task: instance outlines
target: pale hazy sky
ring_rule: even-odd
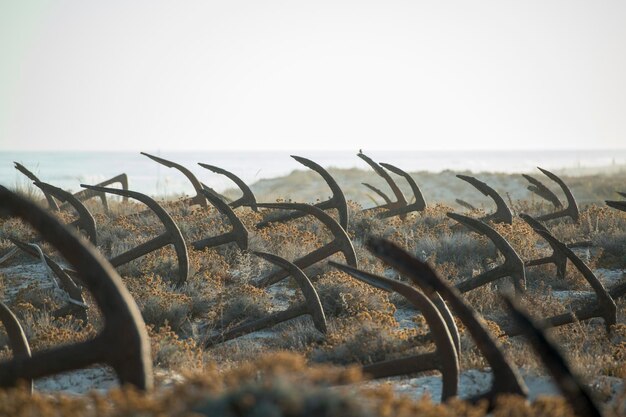
[[[180,149],[389,149],[626,148],[626,1],[527,0],[513,1],[396,1],[176,1],[0,0],[0,150],[87,149],[169,150]]]

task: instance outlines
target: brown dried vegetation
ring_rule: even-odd
[[[325,338],[314,329],[308,316],[282,324],[261,334],[247,336],[204,350],[202,340],[209,332],[227,328],[301,302],[303,298],[290,279],[280,284],[280,290],[258,289],[250,284],[273,266],[231,245],[199,251],[189,250],[190,276],[184,287],[174,288],[176,257],[169,246],[117,268],[140,308],[149,330],[155,368],[183,374],[186,383],[160,388],[155,394],[142,394],[127,388],[83,396],[43,395],[28,397],[22,389],[0,391],[0,415],[81,416],[135,415],[156,416],[238,415],[331,416],[369,415],[486,416],[486,404],[470,405],[458,399],[439,406],[426,398],[418,401],[394,395],[391,387],[378,386],[375,390],[361,384],[330,388],[334,384],[361,381],[358,365],[429,350],[433,347],[420,341],[429,330],[417,311],[412,328],[399,326],[396,311],[409,308],[399,297],[376,290],[322,264],[307,271],[321,299],[330,328]],[[444,213],[454,210],[444,205],[430,205],[424,213],[411,213],[404,221],[397,217],[382,220],[351,202],[349,234],[354,243],[361,270],[397,278],[397,274],[364,250],[362,243],[370,233],[393,241],[429,262],[445,277],[456,283],[491,268],[502,260],[489,240],[455,225]],[[9,295],[6,288],[29,276],[7,278],[0,275],[5,300],[18,315],[34,350],[91,338],[102,324],[98,312],[91,309],[86,324],[71,317],[54,318],[49,314],[64,301],[42,284],[44,277]],[[575,370],[589,381],[599,376],[626,378],[626,325],[618,324],[609,338],[598,319],[549,331]],[[591,240],[594,246],[583,254],[593,268],[626,269],[626,214],[592,204],[582,210],[580,224],[557,220],[549,223],[550,230],[563,241]],[[251,249],[267,251],[292,260],[324,244],[331,238],[318,221],[307,217],[257,230],[253,227],[264,215],[240,207],[236,212],[249,229]],[[162,226],[139,204],[112,201],[109,215],[91,203],[98,226],[99,249],[109,257],[133,247],[162,232]],[[587,284],[569,264],[565,283],[557,279],[553,265],[527,268],[528,290],[522,301],[536,318],[568,311],[570,305],[552,292],[557,289],[590,291]],[[228,231],[228,226],[215,209],[190,208],[178,200],[164,203],[188,242]],[[519,398],[501,398],[493,416],[565,416],[571,413],[561,398],[542,398],[530,404]],[[547,255],[550,247],[521,220],[515,219],[513,225],[493,225],[511,244],[524,261]],[[464,294],[466,299],[482,314],[494,334],[502,333],[497,324],[507,320],[496,291],[506,284],[497,282]],[[522,338],[500,338],[508,356],[521,368],[543,374],[543,370]],[[12,246],[5,236],[14,236],[27,241],[37,241],[37,236],[17,220],[0,220],[0,255]],[[461,325],[461,369],[487,366]],[[541,203],[515,200],[513,211],[536,213]],[[2,267],[35,261],[20,254]],[[618,303],[618,323],[625,323],[626,301]],[[604,411],[626,415],[618,400]],[[60,213],[65,223],[72,220],[71,214]],[[43,244],[44,251],[55,258],[53,249]],[[1,353],[3,359],[11,355],[6,347]],[[340,254],[331,258],[343,262]]]

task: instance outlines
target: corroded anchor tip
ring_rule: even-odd
[[[14,167],[32,181],[35,182],[40,182],[39,178],[36,176],[29,170],[24,166],[18,162],[14,162]],[[48,203],[49,209],[55,211],[59,211],[59,207],[53,197],[44,191],[44,195]]]
[[[311,205],[300,203],[259,203],[259,207],[290,210],[296,210],[315,217],[325,225],[333,235],[334,239],[325,245],[294,261],[294,264],[303,269],[316,263],[338,252],[343,254],[348,264],[357,267],[357,256],[351,241],[345,230],[329,215],[317,207]],[[283,269],[272,272],[256,281],[254,285],[258,287],[266,287],[280,281],[289,275]]]
[[[14,358],[31,358],[31,350],[27,338],[19,321],[12,311],[2,302],[0,302],[0,321],[2,322],[8,337],[8,342],[13,354]],[[25,377],[24,379],[28,386],[29,392],[33,393],[33,383],[32,378]]]
[[[248,249],[248,230],[234,212],[230,206],[218,197],[205,190],[201,190],[208,201],[223,215],[227,217],[232,227],[232,231],[216,236],[210,237],[193,242],[192,245],[194,249],[199,250],[209,247],[214,247],[233,242],[237,244],[240,249],[244,251]]]
[[[81,187],[91,190],[125,196],[139,201],[146,205],[159,219],[165,228],[165,232],[158,236],[110,259],[109,262],[115,267],[122,265],[155,250],[159,249],[166,245],[171,244],[175,247],[178,263],[178,275],[177,286],[181,286],[187,281],[189,270],[189,262],[187,248],[180,230],[169,214],[154,200],[146,195],[135,191],[117,189],[81,184]]]
[[[389,210],[380,214],[380,218],[385,218],[407,214],[413,211],[424,211],[426,208],[426,203],[422,193],[414,179],[405,171],[390,164],[380,162],[381,166],[397,175],[402,176],[408,183],[413,193],[415,200],[415,202],[404,207]]]
[[[314,205],[322,210],[336,209],[339,217],[339,223],[344,230],[347,230],[349,221],[348,210],[345,195],[335,180],[325,168],[309,159],[294,155],[290,155],[296,161],[318,173],[325,181],[331,190],[332,196],[327,200]],[[255,227],[262,228],[273,222],[292,220],[302,217],[306,214],[298,212],[294,212],[286,215],[267,219],[260,222]]]
[[[571,406],[572,411],[576,414],[582,417],[593,416],[601,417],[602,415],[585,386],[574,376],[562,355],[554,344],[550,342],[544,333],[540,328],[517,304],[511,297],[504,296],[504,300],[509,310],[510,314],[528,340],[539,357],[552,376],[560,390]]]
[[[79,218],[70,225],[85,232],[92,244],[97,245],[97,235],[95,219],[89,210],[83,205],[81,201],[72,194],[60,188],[39,181],[35,181],[34,184],[46,194],[48,194],[63,202],[69,203],[74,208],[78,214]]]
[[[445,401],[450,398],[457,395],[459,375],[459,359],[458,330],[455,324],[452,329],[448,327],[444,314],[428,297],[416,289],[402,282],[375,275],[352,267],[331,261],[329,264],[359,280],[380,289],[391,292],[396,292],[404,297],[417,309],[422,313],[431,330],[436,347],[435,352],[415,355],[409,357],[379,362],[363,367],[363,372],[370,375],[374,378],[382,378],[426,371],[435,369],[440,371],[442,375],[443,385],[441,401]],[[445,306],[445,310],[449,315],[449,310]]]
[[[560,201],[556,195],[539,180],[527,174],[522,174],[522,176],[528,180],[531,184],[526,188],[530,191],[553,204],[556,209],[561,209],[562,205]]]
[[[539,167],[537,167],[539,170],[559,185],[566,197],[567,205],[564,209],[540,216],[536,217],[536,220],[541,221],[546,221],[568,216],[575,222],[579,222],[579,212],[576,200],[573,195],[570,189],[564,181],[556,175],[549,171]]]
[[[423,289],[427,288],[431,291],[436,291],[446,300],[470,333],[478,348],[490,365],[494,376],[491,388],[488,392],[469,399],[475,402],[486,398],[492,406],[497,396],[503,394],[515,394],[527,397],[528,390],[515,366],[507,360],[494,338],[484,326],[475,310],[465,302],[459,292],[436,274],[434,270],[427,264],[420,261],[393,243],[381,238],[369,238],[365,246],[377,257],[411,279]]]
[[[487,221],[493,221],[497,223],[503,223],[512,224],[512,214],[509,208],[506,204],[504,200],[497,191],[485,183],[471,176],[459,174],[456,177],[467,182],[473,186],[486,196],[490,197],[496,203],[496,210],[495,212],[484,217],[480,220]]]
[[[169,168],[173,168],[181,172],[189,181],[192,185],[196,193],[196,195],[192,197],[188,200],[189,205],[193,205],[197,204],[203,207],[207,207],[207,202],[202,191],[204,188],[202,184],[192,172],[188,169],[182,165],[157,156],[149,154],[145,152],[140,152],[140,154],[144,155],[158,163],[165,166]]]
[[[143,390],[152,388],[152,364],[149,340],[141,314],[132,297],[113,268],[90,243],[80,239],[77,235],[35,204],[0,186],[0,216],[15,216],[30,224],[47,241],[59,251],[77,271],[86,287],[90,290],[104,317],[104,328],[94,339],[83,342],[35,352],[31,357],[15,357],[7,361],[0,362],[0,386],[6,387],[14,385],[19,379],[32,379],[89,366],[95,363],[105,363],[113,368],[122,384],[127,383]]]
[[[243,193],[242,197],[229,203],[229,206],[234,209],[243,206],[251,207],[254,212],[258,211],[256,204],[257,204],[256,198],[251,190],[245,182],[235,174],[231,172],[216,166],[203,163],[198,163],[198,165],[215,173],[223,175],[233,181]],[[215,193],[208,193],[213,196],[218,197]]]
[[[361,152],[356,155],[366,162],[378,175],[384,179],[392,190],[396,200],[386,204],[376,207],[377,208],[395,209],[403,207],[408,204],[406,199],[400,189],[395,182],[391,177],[380,165],[375,162],[369,157]]]
[[[475,277],[470,278],[458,284],[456,288],[462,293],[472,290],[486,284],[494,281],[503,277],[509,276],[513,278],[516,291],[523,292],[526,287],[526,282],[524,264],[520,257],[502,235],[485,223],[479,220],[466,216],[454,213],[447,213],[447,216],[468,227],[478,233],[484,235],[489,238],[505,258],[504,263]]]
[[[605,203],[610,207],[626,212],[626,201],[617,201],[605,200]]]
[[[256,255],[284,269],[289,275],[293,277],[303,294],[305,299],[304,303],[270,315],[254,321],[245,323],[223,333],[216,334],[207,338],[204,343],[205,348],[254,332],[270,327],[306,314],[310,315],[317,330],[324,334],[327,332],[327,325],[324,311],[317,292],[304,272],[294,264],[282,258],[272,254],[263,252],[252,252]]]

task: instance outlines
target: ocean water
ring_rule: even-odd
[[[23,164],[43,181],[73,192],[80,190],[80,183],[95,184],[124,172],[128,175],[130,189],[155,196],[169,196],[192,192],[191,185],[179,171],[160,165],[138,152],[60,152],[0,152],[0,184],[13,188],[26,186],[30,181],[14,168],[14,161]],[[536,172],[537,165],[552,170],[620,166],[626,166],[626,149],[618,150],[517,151],[468,151],[458,152],[436,151],[378,151],[366,152],[374,161],[391,163],[409,172],[425,171],[438,172],[445,170],[479,172],[502,172],[509,173]],[[356,156],[356,151],[236,151],[186,151],[182,152],[154,152],[153,154],[180,164],[191,170],[202,182],[219,191],[235,187],[227,178],[200,167],[197,163],[201,162],[218,166],[234,173],[250,184],[262,179],[284,176],[295,170],[308,169],[290,158],[291,154],[306,157],[327,168],[354,168],[369,169],[368,165]]]

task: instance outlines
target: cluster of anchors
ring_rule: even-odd
[[[493,371],[493,383],[488,391],[467,400],[487,399],[491,405],[499,394],[527,395],[528,390],[514,365],[506,358],[496,339],[485,327],[478,314],[462,298],[462,294],[505,277],[511,277],[517,294],[526,288],[525,268],[548,263],[554,264],[559,277],[564,278],[568,260],[581,273],[596,294],[594,302],[573,311],[534,322],[518,306],[513,296],[503,296],[512,320],[501,324],[502,336],[525,335],[573,408],[579,415],[601,415],[585,388],[575,377],[558,351],[545,337],[544,329],[598,317],[603,320],[608,333],[617,320],[615,300],[626,294],[626,280],[607,290],[593,272],[571,249],[576,246],[591,245],[590,242],[563,243],[553,236],[542,222],[564,217],[578,223],[579,210],[572,192],[562,179],[545,169],[538,168],[564,191],[565,203],[538,179],[524,174],[529,183],[528,189],[553,205],[555,211],[536,217],[525,214],[519,215],[551,247],[552,255],[539,259],[523,261],[506,239],[487,223],[512,223],[513,215],[503,198],[492,187],[472,176],[456,175],[495,201],[496,211],[480,219],[453,213],[446,214],[461,226],[488,237],[502,255],[504,263],[453,286],[426,264],[392,243],[380,238],[370,237],[365,245],[371,253],[396,270],[413,284],[372,274],[358,269],[356,252],[346,231],[349,221],[346,199],[335,179],[320,165],[304,157],[292,156],[295,160],[318,173],[329,186],[333,197],[314,205],[295,203],[258,203],[250,188],[236,175],[216,166],[200,163],[201,167],[230,178],[242,192],[241,199],[229,200],[201,182],[190,170],[179,164],[147,153],[141,153],[156,162],[179,171],[192,183],[196,194],[183,203],[204,207],[213,206],[233,227],[229,232],[190,243],[195,250],[233,243],[246,252],[249,245],[248,231],[234,211],[239,207],[279,209],[257,224],[257,228],[306,216],[314,216],[330,231],[334,240],[291,262],[272,253],[251,252],[276,266],[271,272],[256,279],[254,285],[262,289],[292,276],[304,297],[304,303],[227,330],[206,335],[203,345],[207,347],[305,315],[310,315],[317,331],[327,333],[327,323],[319,296],[304,270],[338,252],[344,256],[346,264],[329,261],[330,265],[363,282],[383,290],[400,294],[422,314],[430,329],[428,337],[435,345],[435,351],[363,366],[363,372],[376,379],[437,369],[442,375],[442,402],[458,394],[460,338],[453,314],[463,323]],[[42,260],[53,274],[55,285],[67,294],[67,305],[54,312],[56,316],[71,314],[85,319],[88,307],[82,292],[86,287],[106,319],[103,330],[92,340],[31,353],[28,342],[17,318],[5,304],[0,303],[0,318],[6,329],[14,358],[0,363],[0,386],[11,386],[22,380],[32,384],[32,379],[101,363],[108,364],[114,369],[120,381],[146,391],[153,387],[152,365],[148,338],[140,311],[114,268],[170,244],[174,246],[179,266],[172,284],[178,288],[185,285],[189,271],[188,248],[179,228],[165,209],[147,195],[128,189],[128,178],[124,173],[97,185],[82,185],[83,191],[73,194],[41,181],[23,165],[15,162],[15,167],[29,178],[44,194],[48,204],[47,211],[0,185],[0,217],[17,217],[28,223],[68,261],[72,268],[63,268],[43,252],[38,245],[9,237],[15,246],[0,259],[0,264],[20,250]],[[82,202],[97,196],[108,212],[106,193],[142,202],[157,216],[165,230],[162,234],[107,260],[97,249],[97,227],[93,216]],[[366,162],[391,188],[393,199],[371,184],[363,184],[382,198],[386,203],[370,209],[382,219],[426,210],[426,202],[417,184],[408,173],[390,164],[375,162],[360,151],[357,156]],[[68,225],[62,224],[50,211],[67,210],[72,207],[79,219]],[[405,178],[413,194],[411,205],[389,173]],[[626,212],[626,201],[606,201],[610,207]],[[336,209],[338,221],[325,212]],[[457,200],[464,207],[473,208],[468,202]],[[83,239],[74,229],[81,231],[87,239]],[[121,184],[121,189],[107,186]]]

